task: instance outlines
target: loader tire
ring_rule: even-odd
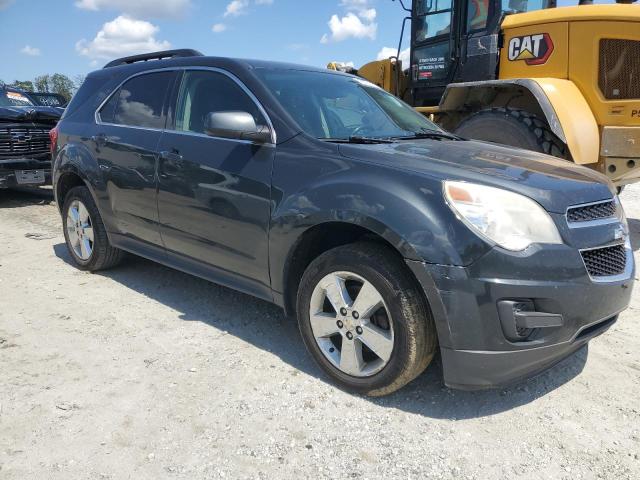
[[[546,121],[531,113],[523,110],[504,108],[492,108],[477,112],[461,122],[455,130],[456,135],[467,138],[492,142],[539,152],[569,160],[570,156],[566,144],[553,133]]]

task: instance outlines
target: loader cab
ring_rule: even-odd
[[[533,11],[556,7],[556,0],[414,0],[412,8],[411,57],[411,84],[414,106],[433,106],[438,104],[447,84],[455,82],[491,80],[497,78],[500,24],[504,15]]]

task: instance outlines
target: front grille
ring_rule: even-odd
[[[570,223],[577,223],[598,220],[615,217],[617,208],[616,203],[612,200],[603,202],[570,208],[567,212],[567,221]]]
[[[606,99],[613,100],[636,99],[640,98],[640,41],[615,39],[601,39],[600,44],[599,87]]]
[[[16,126],[18,127],[0,127],[0,157],[21,157],[45,154],[49,152],[50,148],[49,128]]]
[[[619,245],[583,251],[581,253],[587,270],[591,277],[604,277],[618,275],[624,273],[626,265],[626,250],[623,244]]]

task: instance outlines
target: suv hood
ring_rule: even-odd
[[[539,203],[548,211],[556,213],[565,213],[567,206],[609,199],[614,195],[613,187],[606,177],[594,171],[557,158],[534,152],[477,141],[404,140],[395,143],[367,145],[351,144],[339,144],[339,151],[346,157],[426,175],[437,180],[462,180],[502,188],[526,195]]]
[[[61,109],[55,107],[35,106],[12,106],[10,107],[0,107],[0,120],[22,122],[26,121],[37,122],[37,121],[56,122],[61,118],[62,114]]]

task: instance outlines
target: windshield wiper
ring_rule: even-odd
[[[320,138],[320,140],[336,143],[366,144],[385,144],[394,143],[394,139],[388,138],[383,138],[360,136],[351,136],[348,138]]]
[[[430,131],[425,130],[420,132],[412,132],[412,134],[407,136],[402,136],[394,137],[394,139],[401,140],[429,139],[439,139],[458,140],[462,140],[462,138],[458,136],[448,133],[436,130]]]

